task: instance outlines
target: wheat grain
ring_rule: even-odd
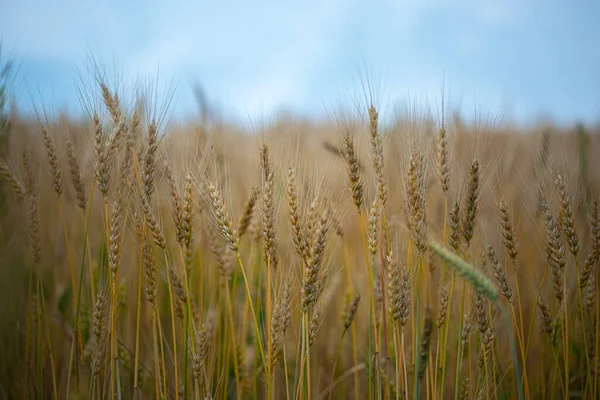
[[[461,214],[460,213],[460,204],[456,201],[455,201],[449,215],[450,223],[450,232],[448,240],[448,243],[451,249],[453,249],[457,254],[460,253],[462,236],[462,227],[460,223]]]
[[[515,262],[518,251],[517,243],[516,238],[509,214],[509,210],[504,200],[502,198],[497,204],[498,210],[501,220],[503,242],[506,248],[511,259]]]
[[[349,329],[353,322],[355,318],[361,298],[360,294],[356,294],[350,303],[347,304],[342,315],[343,325],[343,331],[342,336]]]
[[[448,143],[447,132],[443,121],[438,134],[437,149],[437,153],[438,175],[441,189],[446,195],[449,189],[450,179],[450,173],[448,155]]]
[[[53,140],[49,135],[45,127],[42,127],[41,130],[46,150],[51,173],[52,176],[53,188],[57,195],[60,196],[62,192],[62,176],[59,164],[56,150],[56,146]]]
[[[471,164],[469,172],[469,183],[467,189],[467,193],[465,200],[462,231],[467,247],[468,247],[474,234],[474,230],[479,212],[479,190],[480,192],[479,182],[480,178],[479,163],[478,159],[474,159]]]
[[[67,141],[67,154],[73,186],[75,190],[79,208],[85,212],[86,206],[86,197],[85,188],[81,178],[79,163],[76,155],[74,149],[73,145],[71,141]]]
[[[252,188],[251,194],[245,205],[243,214],[240,217],[238,224],[238,231],[240,238],[244,235],[248,228],[253,217],[254,213],[255,206],[258,199],[259,191],[258,187]]]
[[[425,312],[425,316],[423,329],[421,334],[419,352],[419,360],[418,379],[421,380],[425,374],[428,362],[429,357],[429,353],[433,328],[431,312],[430,308],[426,308]]]
[[[208,186],[208,193],[210,197],[211,205],[219,228],[228,245],[233,252],[237,252],[239,245],[239,237],[233,225],[233,222],[230,215],[227,210],[222,196],[219,190],[210,182]]]
[[[0,172],[3,176],[10,184],[15,194],[19,198],[24,198],[25,196],[26,190],[21,183],[16,177],[12,171],[4,162],[0,161]]]
[[[486,249],[486,253],[494,271],[494,275],[497,281],[501,293],[506,299],[510,301],[512,297],[512,292],[508,285],[508,282],[502,264],[500,263],[494,248],[489,244]]]
[[[354,142],[351,136],[347,134],[344,138],[344,152],[346,161],[349,183],[349,188],[354,203],[357,209],[360,209],[363,202],[363,184],[360,175],[360,165],[355,151]]]
[[[565,183],[561,175],[558,174],[555,183],[557,187],[560,205],[560,212],[559,225],[568,242],[570,251],[576,259],[579,251],[579,240],[576,232],[571,203],[571,199],[567,192]]]

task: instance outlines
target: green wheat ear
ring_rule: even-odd
[[[490,300],[495,302],[499,297],[499,293],[497,289],[493,284],[490,279],[485,276],[481,271],[476,269],[470,264],[464,260],[454,252],[436,242],[429,243],[429,249],[442,258],[457,274],[459,276],[466,280],[474,289],[483,294]]]

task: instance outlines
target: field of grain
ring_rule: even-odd
[[[472,123],[446,111],[435,115],[425,107],[380,117],[381,105],[366,93],[366,101],[340,106],[327,121],[295,120],[286,116],[255,124],[250,132],[221,120],[193,120],[186,124],[168,123],[163,110],[155,110],[140,98],[129,98],[100,80],[83,96],[86,118],[14,112],[2,119],[0,202],[0,397],[14,399],[223,399],[227,398],[308,399],[354,398],[359,399],[528,399],[599,398],[600,303],[597,297],[600,242],[600,167],[594,160],[600,149],[599,133],[589,126],[563,130],[550,126],[522,129],[478,121]]]

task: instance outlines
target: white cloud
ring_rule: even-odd
[[[341,2],[335,1],[327,3],[302,4],[302,6],[288,6],[261,4],[243,7],[232,12],[221,9],[204,10],[198,7],[185,8],[184,14],[179,7],[172,8],[157,21],[157,33],[154,40],[149,41],[132,58],[131,63],[149,71],[155,70],[159,59],[162,72],[168,74],[202,76],[203,71],[209,75],[223,64],[221,80],[225,81],[220,86],[221,94],[234,109],[239,112],[274,109],[282,104],[296,104],[301,101],[310,84],[312,72],[326,65],[337,55],[340,40],[352,15],[352,5],[341,6]],[[203,82],[210,89],[212,82]]]

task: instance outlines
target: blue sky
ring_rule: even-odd
[[[22,65],[16,91],[20,108],[31,109],[31,99],[41,93],[46,105],[81,110],[76,90],[77,71],[85,70],[90,54],[110,71],[117,71],[125,85],[157,75],[163,88],[174,78],[178,84],[170,112],[183,116],[196,111],[191,85],[201,81],[210,100],[226,114],[238,118],[259,114],[264,115],[282,107],[303,114],[323,116],[336,105],[339,97],[360,93],[360,77],[368,74],[379,89],[380,97],[387,106],[410,99],[425,98],[438,105],[443,85],[452,103],[468,115],[475,110],[517,121],[531,121],[541,116],[551,116],[556,122],[598,121],[600,114],[600,1],[478,0],[291,1],[217,2],[159,1],[23,0],[1,0],[0,30],[4,55],[11,50]]]

